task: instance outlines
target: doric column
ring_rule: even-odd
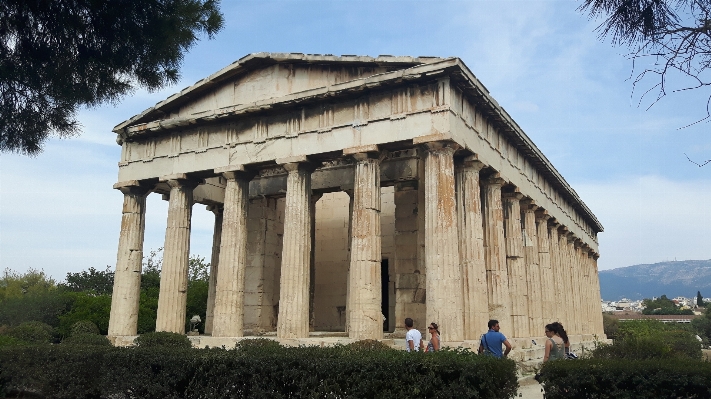
[[[156,331],[162,331],[180,333],[185,333],[188,272],[190,245],[191,218],[193,201],[193,190],[199,183],[188,179],[185,174],[160,179],[170,185],[169,205],[164,250],[156,323]]]
[[[380,158],[376,148],[371,152],[351,152],[347,149],[343,151],[345,155],[352,155],[356,161],[354,177],[353,202],[351,224],[351,246],[349,276],[350,308],[348,312],[350,316],[349,337],[353,339],[382,339],[383,335],[381,269],[381,211]]]
[[[468,157],[456,170],[456,177],[457,209],[459,236],[459,251],[461,260],[464,295],[464,339],[469,340],[478,339],[488,321],[489,313],[484,245],[483,220],[481,205],[481,194],[479,180],[479,173],[484,164],[472,157]]]
[[[459,256],[453,156],[457,145],[438,142],[426,143],[424,182],[425,182],[425,262],[427,293],[426,304],[427,322],[437,322],[441,327],[443,342],[454,342],[463,341],[463,288]]]
[[[594,300],[596,304],[596,314],[597,318],[596,327],[596,332],[598,336],[604,339],[605,337],[602,314],[601,305],[601,296],[599,280],[599,276],[597,264],[597,259],[599,258],[599,254],[592,252],[591,260],[593,276],[594,276]]]
[[[216,287],[213,329],[212,335],[216,337],[243,337],[244,319],[244,297],[245,275],[247,260],[247,220],[249,185],[252,176],[240,166],[216,169],[215,173],[221,173],[226,180],[222,232],[222,237],[219,254],[219,276]]]
[[[551,265],[553,276],[554,302],[556,305],[552,310],[552,318],[548,322],[557,321],[564,322],[564,313],[566,309],[566,305],[564,293],[565,288],[563,278],[563,274],[561,264],[561,253],[559,249],[559,241],[558,228],[560,224],[551,219],[549,223],[549,239],[550,246],[549,250]]]
[[[131,336],[137,334],[138,315],[143,254],[143,247],[145,224],[145,206],[149,188],[140,185],[135,181],[126,184],[118,183],[113,187],[119,189],[124,195],[121,226],[118,249],[108,332],[108,336]]]
[[[542,316],[544,325],[549,323],[555,320],[555,278],[551,265],[550,244],[548,221],[550,217],[545,210],[538,210],[536,217],[539,258],[539,262],[541,274],[541,298]],[[533,330],[535,335],[539,331]]]
[[[280,287],[279,313],[277,324],[277,337],[282,338],[307,338],[309,334],[309,299],[310,277],[310,263],[312,246],[311,237],[311,206],[310,202],[311,192],[311,177],[312,167],[304,162],[287,162],[283,164],[288,173],[285,212]]]
[[[569,232],[567,227],[561,226],[559,229],[559,254],[560,252],[559,263],[563,289],[562,294],[563,298],[562,307],[563,312],[561,321],[564,325],[569,335],[577,334],[573,312],[575,311],[572,297],[573,295],[571,281],[571,262],[569,242]]]
[[[315,281],[316,269],[315,264],[316,222],[316,204],[323,195],[323,193],[312,193],[310,200],[310,238],[312,245],[312,249],[310,254],[309,269],[309,331],[315,331],[315,306],[314,302],[315,296]]]
[[[572,275],[573,280],[572,283],[574,303],[575,309],[581,309],[581,312],[572,312],[575,316],[575,322],[579,334],[585,334],[590,332],[585,327],[585,323],[587,314],[586,309],[586,287],[583,285],[585,280],[584,278],[583,267],[581,263],[581,247],[582,241],[576,238],[573,242],[573,253],[573,262],[571,262],[572,268],[574,269]]]
[[[592,318],[595,316],[593,314],[591,289],[592,283],[589,269],[588,254],[589,248],[583,244],[580,248],[578,263],[579,262],[581,278],[580,287],[581,285],[581,299],[583,307],[583,334],[594,334]]]
[[[505,230],[507,265],[509,273],[509,290],[511,298],[511,308],[512,320],[511,337],[530,337],[527,283],[523,245],[520,201],[524,196],[518,192],[503,194],[504,224]]]
[[[509,286],[509,277],[506,262],[506,242],[504,234],[503,205],[502,207],[501,188],[504,182],[497,174],[484,181],[483,209],[484,219],[484,235],[485,255],[487,271],[487,281],[489,301],[489,318],[498,320],[504,329],[512,328],[511,305]]]
[[[539,255],[536,219],[535,211],[538,208],[531,199],[522,203],[522,207],[524,223],[523,238],[525,265],[527,278],[526,283],[527,283],[529,318],[529,334],[532,336],[541,336],[545,324],[543,318],[542,306],[543,286],[543,282],[541,278],[541,269],[539,259]]]
[[[223,211],[224,209],[222,205],[211,205],[206,208],[213,213],[215,217],[212,248],[211,254],[210,271],[208,285],[208,295],[204,330],[205,334],[212,334],[214,313],[215,297],[218,274],[219,257],[221,241],[221,235],[223,219]]]

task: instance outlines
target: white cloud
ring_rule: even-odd
[[[711,198],[711,180],[686,181],[672,180],[665,177],[649,175],[650,176],[629,177],[608,182],[574,184],[576,190],[596,215],[606,229],[599,236],[601,257],[598,262],[600,270],[670,260],[711,259],[711,247],[707,244],[711,238],[711,209],[708,205],[708,198]]]

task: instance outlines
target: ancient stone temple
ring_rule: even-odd
[[[542,153],[459,58],[346,56],[258,53],[243,58],[115,127],[122,150],[116,189],[125,194],[109,329],[113,339],[136,336],[147,194],[157,193],[169,202],[156,330],[185,333],[186,295],[191,218],[195,203],[205,204],[215,217],[206,335],[199,337],[202,346],[250,335],[266,335],[287,342],[303,343],[330,334],[347,339],[397,339],[404,332],[404,318],[411,317],[422,332],[430,321],[439,323],[444,345],[475,345],[492,317],[521,350],[532,347],[531,340],[543,336],[544,324],[561,320],[574,342],[588,342],[603,335],[597,267],[599,221]]]

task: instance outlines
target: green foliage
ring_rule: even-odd
[[[211,38],[223,27],[223,19],[216,0],[109,1],[51,0],[6,0],[0,3],[0,151],[11,151],[34,155],[41,151],[42,144],[51,133],[66,138],[80,131],[75,116],[78,107],[93,106],[106,102],[116,102],[123,96],[141,87],[151,91],[160,89],[179,80],[178,70],[185,52],[197,42],[199,35],[206,34]]]
[[[106,336],[92,333],[78,333],[66,338],[60,342],[64,345],[93,346],[100,346],[111,347],[112,345]]]
[[[356,350],[376,351],[381,350],[394,350],[394,349],[380,341],[369,339],[361,340],[346,345],[349,349]]]
[[[112,294],[114,279],[114,271],[113,273],[108,265],[105,271],[99,271],[92,267],[90,267],[88,271],[82,271],[78,273],[67,273],[66,282],[61,284],[59,286],[69,291],[91,293],[99,295],[108,295]]]
[[[619,320],[611,315],[603,312],[603,326],[604,332],[608,339],[615,339],[619,328]]]
[[[253,350],[261,351],[274,350],[278,350],[283,349],[283,346],[277,341],[265,338],[246,338],[237,342],[235,346],[235,350],[246,351]]]
[[[198,398],[228,397],[239,398],[335,397],[392,399],[421,397],[444,398],[513,398],[517,392],[516,366],[514,361],[477,355],[468,351],[444,351],[428,354],[399,351],[355,351],[342,347],[329,348],[307,347],[277,347],[263,344],[263,340],[255,340],[248,350],[196,349],[185,350],[163,347],[144,348],[78,347],[58,345],[47,348],[0,348],[0,380],[6,379],[8,390],[21,389],[56,398],[122,397],[159,398],[193,397]]]
[[[70,336],[73,336],[81,334],[90,334],[99,335],[100,333],[99,329],[96,324],[89,320],[81,320],[74,323],[71,327],[70,332]]]
[[[602,359],[636,359],[636,360],[681,358],[692,359],[700,359],[702,355],[701,346],[689,326],[682,326],[677,324],[665,323],[655,320],[635,320],[635,321],[620,322],[618,331],[612,345],[601,345],[592,351],[591,358]]]
[[[26,345],[27,343],[23,341],[8,335],[0,334],[0,347],[11,346],[17,346]]]
[[[703,297],[700,292],[701,291],[697,291],[696,305],[699,307],[703,307],[704,305],[703,301]]]
[[[143,334],[136,338],[135,342],[138,347],[145,348],[154,348],[156,347],[167,348],[188,349],[192,347],[190,340],[185,335],[168,332],[152,332]]]
[[[110,314],[111,300],[111,296],[107,295],[95,295],[91,293],[79,292],[68,292],[64,294],[69,300],[69,311],[60,316],[59,331],[62,336],[67,336],[71,335],[71,328],[76,322],[88,320],[92,322],[98,327],[101,334],[107,334]]]
[[[53,341],[55,333],[53,327],[45,323],[34,321],[25,322],[11,329],[7,334],[9,336],[28,343],[49,343]]]
[[[694,319],[691,322],[692,328],[693,326],[695,332],[708,344],[711,340],[711,306],[707,306],[702,316]]]
[[[42,271],[31,269],[24,274],[20,274],[10,269],[5,269],[0,280],[0,302],[14,298],[21,298],[30,295],[34,295],[56,290],[56,282]]]
[[[711,363],[684,359],[631,360],[627,359],[582,359],[574,361],[555,361],[545,363],[542,368],[542,382],[545,388],[545,398],[550,399],[575,398],[621,399],[644,398],[711,398]]]
[[[651,315],[692,315],[693,311],[689,309],[681,309],[671,300],[666,297],[666,295],[663,295],[655,300],[649,299],[644,299],[643,304],[645,307],[642,314]]]

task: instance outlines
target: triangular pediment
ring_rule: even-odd
[[[353,56],[307,55],[295,53],[257,53],[245,57],[161,102],[115,127],[115,132],[129,126],[167,119],[186,118],[212,110],[248,104],[333,85],[442,60],[435,57]]]

